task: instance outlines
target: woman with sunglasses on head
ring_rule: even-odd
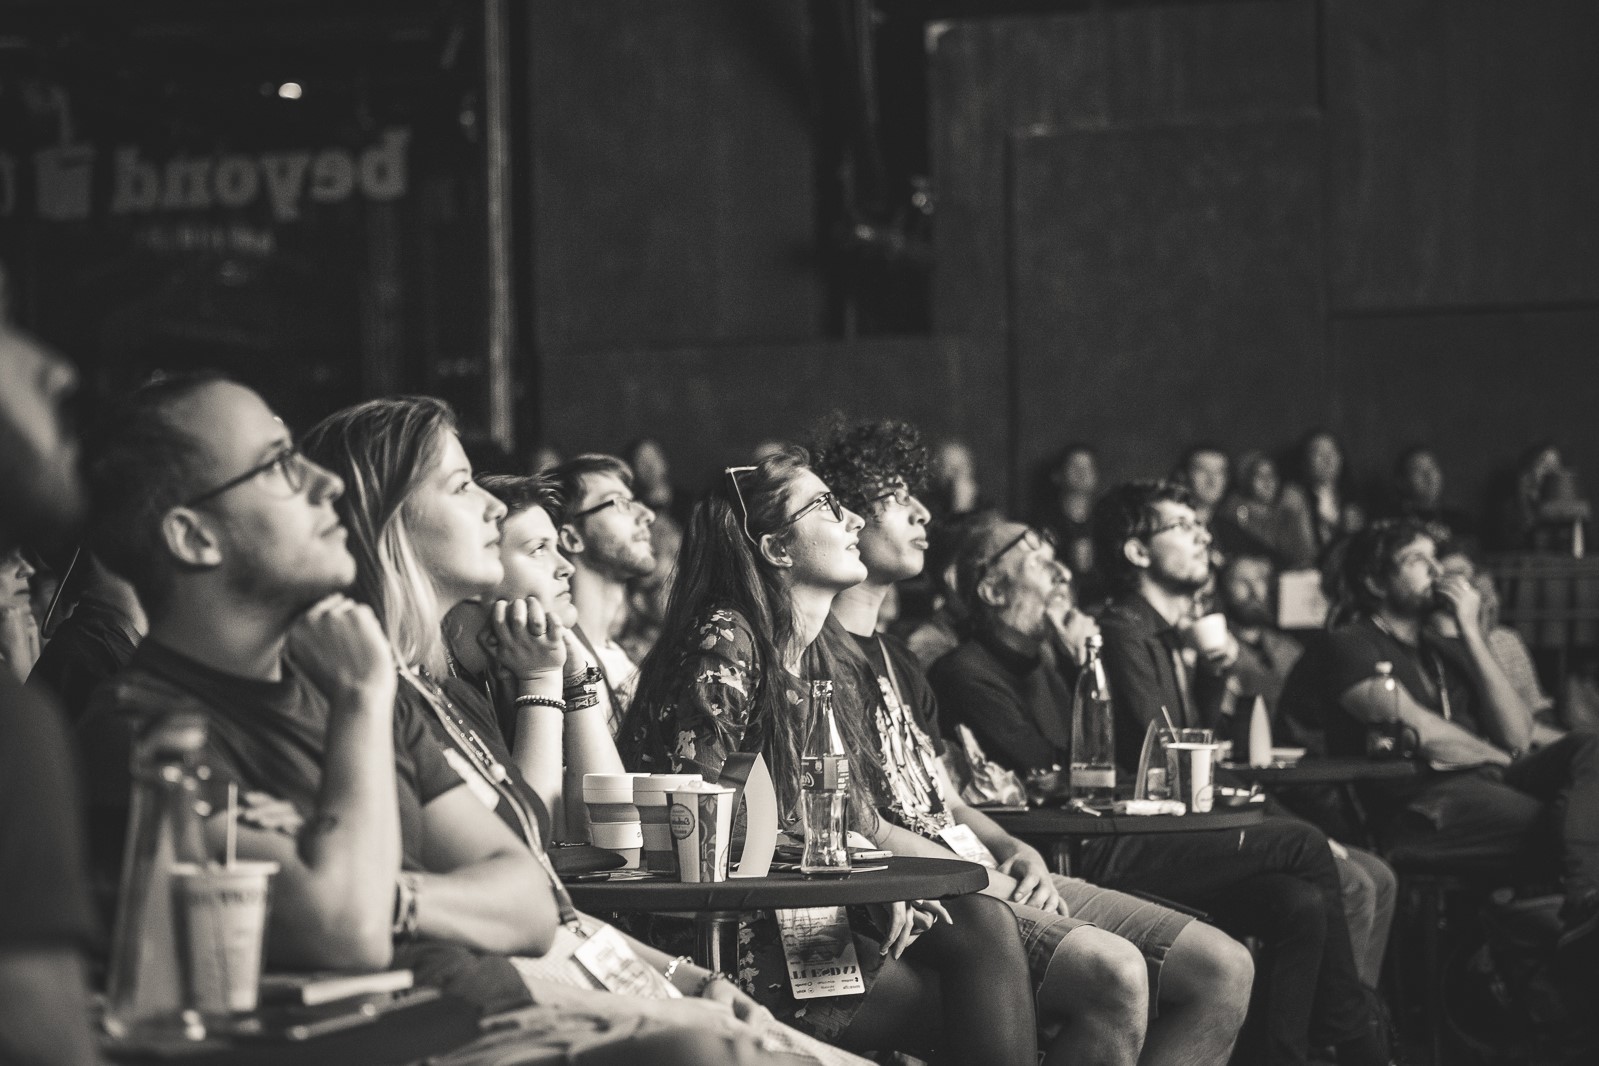
[[[692,510],[661,638],[642,666],[640,684],[619,739],[625,761],[640,770],[698,772],[714,782],[734,752],[760,752],[770,764],[782,819],[798,822],[799,764],[808,744],[829,727],[813,717],[808,682],[831,679],[838,701],[863,698],[850,687],[854,672],[843,668],[817,639],[838,594],[867,577],[856,546],[863,520],[842,507],[810,468],[805,450],[784,445],[751,467],[733,467]],[[872,917],[859,908],[850,911],[867,993],[795,1002],[790,996],[774,922],[756,922],[741,945],[739,974],[781,1019],[851,1050],[933,1051],[936,1061],[955,1063],[1033,1063],[1037,1054],[1027,967],[1009,915],[997,901],[974,896],[945,901],[950,920],[934,920],[943,910],[899,905]],[[860,715],[840,714],[837,723],[852,764],[852,821],[875,842],[890,828],[878,818],[872,783],[881,776]]]
[[[769,1013],[723,978],[623,936],[623,952],[662,975],[691,1000],[627,996],[596,990],[561,953],[595,936],[612,936],[610,926],[577,912],[543,854],[551,827],[547,809],[506,746],[492,706],[479,687],[451,676],[451,657],[441,630],[447,614],[461,603],[491,598],[506,578],[500,549],[506,506],[475,483],[449,407],[431,398],[393,398],[364,403],[332,415],[306,435],[305,453],[340,477],[346,490],[336,503],[358,566],[353,596],[372,607],[402,666],[399,698],[418,704],[450,764],[484,806],[484,817],[503,835],[490,810],[540,859],[545,878],[527,891],[552,893],[563,929],[557,932],[551,959],[509,959],[533,1003],[557,1009],[539,1016],[540,1037],[566,1052],[566,1061],[588,1064],[648,1061],[697,1066],[701,1063],[805,1063],[817,1060],[797,1052],[766,1050],[796,1045],[804,1039],[775,1027]],[[569,643],[565,626],[530,595],[512,602],[496,599],[488,610],[492,668],[514,694],[512,706],[536,714],[564,714],[563,674]],[[426,840],[419,854],[446,862],[470,842]],[[414,912],[433,906],[419,880],[407,905]],[[547,722],[522,721],[530,736],[548,735]]]

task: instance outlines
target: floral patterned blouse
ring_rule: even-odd
[[[729,607],[711,610],[696,627],[677,664],[671,697],[660,707],[642,709],[618,744],[628,765],[647,772],[696,772],[715,780],[730,753],[762,751],[767,724],[755,718],[756,695],[763,676],[749,623],[741,613]],[[798,710],[808,698],[804,682],[780,667],[765,674],[767,682],[782,686],[781,696]]]
[[[669,696],[662,707],[644,708],[635,703],[618,745],[626,766],[640,771],[698,773],[716,779],[729,754],[761,751],[766,738],[765,722],[756,717],[756,697],[761,680],[782,686],[782,697],[799,709],[809,697],[805,683],[781,667],[763,674],[756,652],[751,625],[740,611],[726,607],[714,609],[697,623],[677,662]],[[773,1012],[779,1020],[825,1040],[838,1037],[867,998],[863,995],[824,997],[800,1001],[791,996],[777,922],[764,917],[740,926],[736,977],[741,987]],[[692,949],[692,929],[684,922],[664,916],[637,915],[617,922],[634,934],[674,954]],[[862,908],[851,907],[848,914],[866,987],[872,988],[884,960],[877,950],[881,938]]]

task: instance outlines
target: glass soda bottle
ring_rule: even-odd
[[[174,863],[205,863],[206,857],[199,811],[201,782],[207,772],[200,759],[207,735],[203,718],[190,714],[173,714],[153,720],[135,739],[131,755],[132,789],[129,820],[111,951],[104,1029],[113,1037],[130,1040],[183,1038],[202,1039],[205,1031],[188,985],[177,935],[178,920],[172,870]]]
[[[1073,709],[1071,757],[1069,779],[1071,798],[1093,805],[1110,805],[1114,800],[1116,771],[1113,712],[1109,690],[1100,656],[1103,638],[1093,633],[1086,640],[1086,658],[1078,679]]]
[[[805,841],[800,871],[807,876],[843,875],[851,872],[847,847],[850,768],[836,725],[833,703],[833,683],[830,679],[811,682],[812,721],[818,725],[825,721],[826,729],[819,753],[805,756],[801,761],[802,814],[804,823]]]

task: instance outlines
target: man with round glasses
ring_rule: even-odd
[[[599,671],[600,698],[607,707],[611,732],[614,738],[637,685],[638,666],[612,637],[628,602],[629,582],[652,575],[657,563],[650,532],[656,514],[634,495],[632,470],[617,457],[599,454],[584,454],[564,462],[549,472],[567,503],[559,531],[560,549],[575,567],[569,584],[579,620],[573,630],[589,653],[591,665]]]

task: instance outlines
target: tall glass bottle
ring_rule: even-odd
[[[1070,791],[1073,799],[1096,805],[1107,805],[1114,801],[1115,785],[1115,748],[1113,712],[1109,690],[1100,656],[1102,645],[1102,636],[1093,633],[1086,640],[1086,658],[1078,679],[1073,709],[1070,773]]]
[[[802,813],[804,821],[805,841],[800,871],[807,876],[823,876],[849,873],[850,863],[847,847],[850,774],[849,761],[837,729],[833,703],[833,681],[819,680],[811,683],[812,722],[817,726],[812,735],[821,734],[821,739],[812,743],[819,749],[802,757],[801,769]]]
[[[200,758],[206,739],[205,721],[197,715],[175,714],[153,720],[134,741],[131,759],[132,796],[111,953],[104,1027],[112,1036],[123,1039],[187,1037],[200,1040],[205,1033],[181,963],[172,875],[173,863],[205,863],[206,857],[199,811],[201,781],[206,772]]]

